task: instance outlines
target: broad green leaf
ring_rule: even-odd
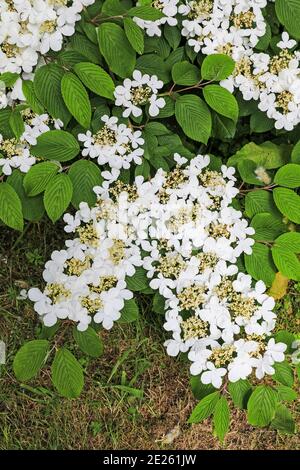
[[[195,95],[191,94],[181,96],[176,100],[175,107],[175,114],[177,121],[187,136],[198,142],[207,143],[211,133],[212,125],[211,113],[203,100]]]
[[[269,131],[274,128],[274,122],[273,120],[268,118],[265,112],[263,112],[259,110],[257,110],[251,115],[250,120],[250,127],[251,133],[263,133]]]
[[[113,23],[103,23],[98,28],[98,40],[101,54],[103,55],[111,71],[123,78],[129,77],[132,73],[135,67],[135,63],[136,57],[135,52],[127,38],[125,33],[121,27]]]
[[[216,405],[219,400],[220,394],[218,391],[216,391],[204,397],[196,406],[193,410],[188,420],[188,423],[192,424],[193,423],[199,423],[201,422],[210,416],[214,412]]]
[[[152,308],[153,312],[160,314],[164,314],[165,312],[165,299],[162,295],[157,292],[156,292],[153,298]]]
[[[240,174],[243,181],[249,184],[255,185],[258,186],[264,186],[264,184],[258,177],[255,172],[256,172],[257,168],[257,164],[251,160],[248,160],[244,159],[237,163],[238,170]]]
[[[115,87],[114,83],[110,75],[99,66],[92,63],[86,62],[77,63],[74,67],[74,71],[78,76],[85,86],[98,95],[109,99],[113,99],[114,95],[113,94]]]
[[[300,281],[300,262],[296,254],[290,251],[286,248],[279,246],[272,246],[272,254],[273,260],[276,266],[281,273],[288,278],[296,281]]]
[[[296,338],[295,339],[295,335],[288,331],[284,330],[280,330],[275,334],[275,338],[276,342],[282,342],[286,344],[287,346],[286,354],[291,354],[294,350],[292,347],[292,345]]]
[[[275,373],[273,376],[274,379],[284,385],[288,387],[293,387],[294,383],[294,376],[292,368],[287,361],[283,361],[285,362],[275,363],[274,365]]]
[[[298,141],[296,145],[294,147],[292,151],[291,157],[291,161],[296,164],[300,164],[300,141]]]
[[[92,42],[84,35],[76,33],[69,40],[70,47],[75,51],[80,54],[80,59],[75,62],[81,62],[83,57],[90,62],[97,64],[101,63],[101,55],[99,51],[98,45],[97,45]],[[65,54],[68,51],[64,51]]]
[[[72,204],[77,208],[78,208],[81,201],[87,202],[90,207],[94,205],[96,201],[96,195],[93,190],[94,187],[101,185],[103,179],[101,175],[101,171],[99,167],[94,163],[90,161],[84,160],[79,160],[71,165],[68,174],[72,182],[73,186]]]
[[[299,24],[300,22],[300,4],[298,0],[276,0],[275,5],[276,12],[277,16],[288,32],[294,37],[299,40],[300,38]]]
[[[137,320],[139,316],[139,309],[137,304],[135,300],[134,299],[124,300],[124,306],[121,312],[121,316],[119,320],[120,323],[129,323],[133,322]]]
[[[23,119],[20,112],[19,111],[15,109],[16,110],[13,110],[10,116],[9,122],[10,126],[13,131],[16,138],[19,139],[20,137],[23,133],[25,129],[25,127]]]
[[[190,383],[191,387],[194,397],[198,400],[200,400],[206,396],[211,394],[215,391],[216,391],[215,387],[211,384],[203,384],[201,381],[200,376],[191,376],[190,379]]]
[[[282,188],[275,188],[273,191],[273,195],[275,203],[280,212],[293,222],[300,224],[300,196],[290,189]]]
[[[36,376],[40,370],[44,363],[46,358],[49,347],[49,342],[46,340],[34,340],[26,343],[19,349],[14,358],[13,365],[13,369],[16,376],[19,381],[25,382]]]
[[[23,186],[24,182],[24,174],[19,171],[20,170],[15,169],[12,173],[7,179],[7,183],[8,183],[14,188],[20,199],[22,207],[22,211],[24,219],[31,221],[39,221],[42,217],[45,211],[43,201],[43,199],[41,195],[33,197],[29,197],[26,193]]]
[[[144,50],[144,34],[141,28],[130,18],[124,18],[124,29],[128,40],[135,51],[140,54],[143,54]]]
[[[276,411],[275,416],[271,423],[271,427],[275,429],[280,432],[288,434],[294,434],[295,432],[295,422],[293,418],[291,413],[287,407],[281,404],[278,404],[277,407]]]
[[[285,401],[290,402],[296,400],[298,396],[296,391],[289,387],[281,384],[275,387],[278,393],[278,397],[279,401]]]
[[[64,73],[61,83],[61,92],[65,103],[68,109],[71,114],[77,121],[81,126],[85,128],[89,128],[91,119],[91,106],[88,94],[85,88],[82,84],[80,80],[71,72]]]
[[[245,255],[245,264],[247,272],[256,280],[263,280],[267,286],[271,286],[274,280],[277,271],[272,261],[271,251],[269,247],[260,243],[255,243],[252,248],[252,255]]]
[[[51,369],[51,375],[53,384],[61,395],[68,398],[75,398],[79,396],[83,388],[84,383],[84,379],[82,367],[74,356],[67,348],[62,348],[57,350]]]
[[[153,21],[160,19],[165,16],[161,11],[148,5],[143,5],[141,6],[133,7],[129,9],[127,13],[129,16],[136,17],[140,18],[144,20]]]
[[[275,390],[268,386],[262,385],[258,385],[255,389],[251,395],[248,402],[247,406],[248,412],[248,421],[250,425],[256,426],[263,427],[268,425],[271,421],[275,415],[277,400],[277,394]]]
[[[275,246],[287,249],[292,252],[297,254],[300,253],[300,233],[298,232],[289,232],[282,235],[280,235],[275,241]]]
[[[43,106],[37,97],[37,96],[34,89],[34,85],[32,81],[28,80],[23,80],[22,83],[22,90],[28,104],[33,111],[38,114],[43,114],[45,110]]]
[[[233,72],[235,67],[235,63],[233,59],[227,55],[221,54],[212,54],[205,57],[202,63],[201,70],[201,75],[203,79],[211,81],[211,80],[218,81],[223,80],[230,76]]]
[[[253,142],[251,142],[242,147],[237,153],[229,158],[227,162],[227,166],[236,166],[243,159],[250,160],[254,161],[257,165],[261,166],[267,170],[279,168],[287,163],[289,159],[289,147],[285,145],[278,146],[272,142],[267,141],[262,144],[258,145]]]
[[[239,112],[238,104],[235,97],[226,89],[218,85],[207,85],[203,90],[203,94],[206,102],[212,109],[221,115],[233,120],[235,122],[237,121]]]
[[[49,182],[57,173],[59,169],[58,163],[50,162],[43,162],[34,165],[30,169],[25,175],[23,183],[25,191],[28,196],[35,196],[43,192]]]
[[[286,230],[286,226],[281,219],[269,213],[259,213],[254,216],[251,222],[251,226],[255,229],[255,233],[253,236],[254,240],[272,241]]]
[[[261,190],[255,190],[247,193],[245,200],[245,212],[247,216],[251,218],[257,214],[262,213],[268,212],[276,215],[280,215],[274,203],[272,195],[269,191]]]
[[[59,130],[51,130],[44,133],[37,138],[37,142],[36,146],[31,146],[31,154],[33,155],[51,160],[55,160],[60,162],[64,162],[72,159],[77,156],[80,150],[79,144],[73,135],[65,131]]]
[[[228,390],[235,406],[241,409],[246,409],[249,398],[252,392],[252,387],[248,380],[244,380],[240,379],[239,381],[235,382],[229,382],[228,385]]]
[[[141,267],[137,267],[136,270],[135,274],[131,277],[127,276],[126,279],[127,288],[132,291],[134,292],[136,291],[140,291],[148,287],[149,285],[149,280],[146,274],[146,271]]]
[[[49,217],[52,221],[54,223],[58,220],[65,211],[69,205],[71,201],[73,191],[73,187],[72,182],[69,176],[64,174],[60,174],[53,177],[48,184],[45,190],[44,197],[44,205],[47,213]]]
[[[230,421],[230,412],[227,400],[224,396],[221,396],[218,401],[215,407],[213,415],[214,433],[222,443],[229,429]]]
[[[92,357],[100,357],[103,352],[103,344],[100,338],[96,332],[93,328],[89,327],[84,331],[79,331],[75,325],[73,331],[73,335],[74,339],[81,350],[83,352],[88,355]]]
[[[188,86],[195,85],[200,81],[200,72],[199,68],[192,64],[186,61],[184,61],[175,64],[172,69],[172,76],[174,83],[180,85],[184,85]]]
[[[137,59],[136,65],[136,69],[140,70],[142,74],[156,75],[161,80],[165,83],[167,83],[171,80],[171,76],[170,71],[162,57],[156,54],[144,54]]]
[[[20,199],[14,188],[9,184],[3,181],[0,185],[0,219],[8,226],[14,229],[21,231],[23,230],[23,220],[22,207]]]
[[[70,119],[70,114],[64,103],[61,92],[61,80],[65,73],[63,68],[53,63],[41,67],[36,70],[34,78],[34,91],[38,99],[53,118],[61,119],[66,126]]]
[[[279,169],[276,174],[274,180],[275,183],[281,186],[283,186],[287,188],[292,188],[292,189],[300,187],[300,164],[296,164],[292,163],[284,166]]]

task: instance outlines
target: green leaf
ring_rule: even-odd
[[[72,204],[77,208],[78,208],[81,201],[87,202],[90,207],[94,205],[96,201],[96,195],[93,190],[94,187],[102,184],[103,179],[101,175],[101,171],[99,167],[94,163],[90,161],[84,160],[79,160],[71,165],[68,174],[72,182],[73,186]]]
[[[165,83],[169,82],[171,77],[170,72],[163,58],[156,54],[145,54],[138,58],[136,63],[136,67],[140,72],[144,74],[155,75],[161,80]]]
[[[286,401],[290,402],[296,400],[298,396],[296,391],[289,387],[281,384],[275,387],[278,393],[278,397],[279,401]]]
[[[300,165],[298,164],[291,163],[284,166],[279,169],[276,174],[274,180],[275,183],[282,186],[289,188],[298,188],[300,185]]]
[[[73,187],[72,182],[69,176],[64,174],[59,174],[52,178],[48,184],[45,191],[44,196],[44,203],[46,211],[50,219],[55,223],[65,211],[69,205],[71,200],[73,191]]]
[[[165,24],[164,27],[164,35],[165,37],[172,49],[176,50],[178,47],[181,41],[181,35],[180,30],[176,27]]]
[[[20,199],[14,188],[7,183],[3,182],[0,185],[0,219],[8,226],[14,229],[21,231],[23,230],[23,222],[22,207]]]
[[[194,65],[186,61],[182,61],[184,62],[179,62],[174,65],[172,69],[172,76],[174,83],[180,85],[184,85],[191,86],[197,84],[200,80],[200,70]]]
[[[212,54],[204,58],[201,68],[201,75],[203,79],[210,80],[218,81],[223,80],[229,77],[233,72],[235,67],[235,63],[233,59],[227,55],[221,54]]]
[[[293,163],[300,164],[300,141],[298,141],[296,145],[294,147],[292,151],[291,158],[291,160]]]
[[[250,127],[251,133],[263,133],[269,131],[274,128],[274,122],[273,120],[268,118],[265,112],[263,112],[259,110],[257,110],[251,115],[250,120]]]
[[[248,421],[250,425],[263,427],[268,425],[274,417],[276,408],[277,400],[277,394],[275,390],[268,386],[260,385],[255,388],[249,399],[247,407],[248,411]]]
[[[280,21],[285,27],[289,34],[299,40],[300,38],[299,26],[300,18],[300,4],[298,0],[276,0],[275,7],[277,16]]]
[[[240,174],[243,181],[249,184],[250,184],[258,186],[263,186],[264,184],[263,182],[259,180],[255,172],[257,169],[257,167],[256,163],[251,160],[248,160],[244,159],[237,163],[238,170]]]
[[[4,82],[5,86],[8,87],[13,87],[13,86],[19,77],[19,73],[5,72],[1,74],[0,75],[0,82]]]
[[[80,81],[73,73],[69,72],[63,76],[61,83],[61,90],[64,101],[68,109],[72,116],[76,119],[79,124],[85,128],[87,128],[90,126],[91,116],[91,106],[88,94],[85,88]]]
[[[43,192],[49,182],[57,173],[59,169],[58,163],[50,162],[43,162],[34,165],[30,169],[25,175],[23,183],[25,191],[28,196],[35,196]]]
[[[156,292],[153,298],[152,308],[153,312],[164,315],[163,314],[165,313],[165,299],[162,295],[157,292]]]
[[[80,149],[79,144],[75,137],[69,133],[65,131],[59,130],[51,130],[44,133],[37,138],[37,142],[36,146],[31,146],[31,154],[36,156],[45,158],[51,160],[55,160],[60,162],[64,162],[73,159],[79,153]]]
[[[287,163],[289,159],[289,154],[287,145],[277,145],[272,142],[267,141],[262,144],[258,145],[253,142],[251,142],[242,147],[237,153],[229,158],[227,162],[227,166],[235,166],[243,159],[250,160],[254,161],[257,165],[261,166],[267,170],[270,169],[275,169],[280,167]]]
[[[96,94],[98,95],[112,100],[114,97],[113,91],[114,93],[115,86],[113,81],[109,74],[99,66],[92,63],[86,62],[82,62],[76,64],[73,69],[85,86]]]
[[[35,72],[34,79],[34,91],[38,99],[44,106],[48,112],[52,117],[61,119],[65,125],[70,121],[70,114],[64,103],[61,92],[61,81],[64,74],[64,69],[53,63],[38,68]]]
[[[11,128],[13,131],[16,138],[19,139],[20,137],[23,133],[25,129],[25,127],[23,119],[20,112],[18,110],[14,109],[11,114],[9,119],[9,123]]]
[[[272,261],[271,250],[266,246],[260,243],[255,243],[252,247],[252,255],[245,255],[245,264],[247,272],[256,280],[263,280],[267,286],[271,286],[274,280],[276,271],[275,267]]]
[[[255,215],[251,222],[251,226],[255,229],[255,233],[253,236],[254,240],[272,241],[287,229],[281,219],[269,213],[260,213]]]
[[[108,16],[122,15],[127,12],[126,11],[126,10],[120,2],[119,0],[105,0],[102,7],[102,8],[101,12]]]
[[[293,387],[294,383],[294,376],[293,371],[291,367],[287,361],[283,361],[285,362],[275,363],[274,365],[275,373],[273,376],[274,379],[282,384],[287,386],[288,387]]]
[[[148,162],[144,159],[141,165],[137,165],[135,169],[135,176],[137,176],[142,175],[146,181],[150,176],[150,166]]]
[[[36,376],[43,365],[45,361],[48,352],[49,346],[49,342],[46,340],[34,340],[26,343],[19,349],[14,358],[13,365],[13,369],[16,376],[19,381],[25,382]]]
[[[40,114],[44,113],[44,108],[38,99],[35,92],[33,82],[29,80],[23,80],[22,83],[22,90],[27,102],[30,107],[35,113]]]
[[[193,423],[199,423],[206,419],[207,418],[214,412],[216,405],[219,400],[220,394],[218,391],[216,391],[204,397],[196,406],[192,412],[188,420],[188,423],[192,424]]]
[[[295,335],[288,331],[284,330],[280,330],[275,334],[275,338],[276,342],[282,342],[286,344],[287,346],[286,354],[291,354],[294,350],[292,347],[292,343],[296,340]]]
[[[289,189],[283,188],[275,188],[273,191],[273,195],[275,203],[280,212],[293,222],[300,224],[300,196],[293,191]]]
[[[180,96],[176,101],[175,106],[175,114],[177,121],[187,136],[198,142],[207,143],[211,133],[212,123],[211,114],[207,106],[202,99],[195,95],[194,94]]]
[[[244,380],[240,379],[239,381],[235,382],[229,382],[228,385],[228,390],[235,406],[241,409],[246,409],[249,398],[252,392],[252,387],[248,380]]]
[[[136,57],[135,52],[121,27],[113,23],[104,23],[98,27],[98,38],[100,50],[112,72],[123,78],[126,78],[130,76],[134,70]]]
[[[96,358],[101,356],[103,352],[103,344],[100,338],[94,329],[89,326],[86,331],[79,331],[75,325],[73,331],[73,335],[74,339],[81,350],[81,351],[90,356]]]
[[[235,97],[226,89],[218,85],[207,85],[203,90],[203,94],[206,102],[212,109],[221,115],[233,120],[235,122],[237,121],[239,112],[238,104]]]
[[[291,252],[286,248],[282,247],[275,246],[272,247],[272,252],[273,260],[276,266],[281,273],[288,278],[296,281],[300,281],[300,263],[295,253]]]
[[[280,432],[288,434],[294,434],[295,432],[295,422],[293,418],[291,413],[287,407],[281,404],[278,404],[277,407],[276,411],[275,416],[271,423],[271,427],[275,429]]]
[[[230,421],[230,413],[228,403],[225,397],[221,396],[216,405],[214,410],[213,419],[214,429],[214,433],[222,443],[229,429]]]
[[[144,50],[144,34],[141,28],[130,18],[124,18],[124,29],[128,40],[135,51],[140,54],[143,54]]]
[[[282,235],[280,235],[275,241],[275,246],[287,249],[292,252],[295,253],[300,253],[300,233],[298,232],[289,232]]]
[[[83,57],[90,62],[97,64],[101,63],[101,55],[99,51],[98,45],[97,45],[92,42],[84,35],[76,33],[69,40],[70,47],[75,51],[80,54],[80,59],[75,62],[83,62]],[[66,53],[68,51],[64,51],[61,55]]]
[[[193,395],[198,400],[200,400],[206,396],[211,394],[216,390],[212,384],[203,384],[201,381],[200,376],[191,376],[190,379],[190,383]]]
[[[139,316],[139,309],[137,304],[135,300],[134,299],[124,300],[124,306],[121,312],[121,316],[119,320],[120,323],[129,323],[133,322],[137,320]]]
[[[277,210],[273,200],[272,194],[268,191],[262,190],[256,190],[251,192],[247,193],[245,200],[245,211],[246,215],[250,218],[254,216],[259,213],[269,212],[276,215],[281,215]]]
[[[127,276],[126,279],[127,288],[133,292],[140,291],[147,288],[149,285],[149,279],[147,278],[146,271],[141,267],[137,267],[136,270],[135,274],[131,277]]]
[[[144,20],[154,21],[163,18],[165,15],[159,10],[150,6],[151,5],[143,5],[141,6],[134,7],[130,9],[129,9],[127,13],[129,16],[136,17],[140,18]]]
[[[20,199],[22,206],[22,211],[24,219],[31,221],[39,221],[42,217],[45,211],[42,196],[28,197],[24,189],[23,182],[24,184],[24,174],[19,171],[15,169],[12,173],[7,179],[7,183],[8,183],[14,188]]]
[[[83,388],[84,383],[84,379],[82,367],[74,356],[67,348],[62,348],[57,350],[51,369],[52,382],[60,394],[65,397],[70,398],[75,398],[79,396]]]

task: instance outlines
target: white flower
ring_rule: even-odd
[[[211,384],[216,388],[220,388],[222,384],[223,378],[226,375],[227,371],[225,368],[216,368],[213,363],[209,362],[207,364],[207,368],[208,370],[202,373],[201,378],[201,382],[204,384]]]

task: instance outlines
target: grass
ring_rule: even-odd
[[[20,289],[39,284],[44,264],[52,250],[63,246],[63,232],[59,226],[55,228],[46,223],[31,225],[22,237],[11,231],[1,228],[0,239],[0,338],[7,344],[7,364],[0,367],[0,449],[221,449],[300,449],[299,435],[285,436],[268,429],[255,429],[247,424],[244,412],[232,410],[231,429],[222,446],[211,434],[211,423],[208,419],[202,424],[190,426],[185,423],[196,402],[191,393],[189,383],[188,364],[181,359],[174,360],[166,355],[163,345],[161,318],[151,312],[151,305],[146,297],[139,299],[143,315],[135,325],[117,325],[111,332],[101,331],[105,349],[103,356],[98,359],[88,359],[76,348],[67,336],[67,341],[85,369],[85,387],[80,399],[69,400],[59,397],[51,384],[49,368],[44,368],[38,378],[22,385],[16,380],[12,371],[12,361],[17,350],[27,339],[33,339],[40,326],[30,303],[17,300]],[[298,286],[292,286],[289,294],[278,305],[279,325],[289,327],[294,331],[299,331],[299,291]],[[299,427],[300,421],[299,402],[291,405]]]

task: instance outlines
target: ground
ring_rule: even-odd
[[[286,436],[269,429],[256,429],[248,425],[243,411],[232,411],[231,430],[222,445],[211,435],[211,420],[192,426],[186,423],[188,416],[197,402],[190,391],[188,365],[184,360],[171,358],[166,355],[163,345],[162,319],[151,311],[151,306],[145,297],[140,299],[142,317],[135,325],[118,325],[110,332],[100,332],[105,344],[104,354],[98,359],[88,359],[76,349],[68,337],[67,342],[81,362],[85,371],[85,388],[80,398],[72,400],[64,399],[58,396],[50,382],[50,371],[46,367],[36,380],[21,385],[15,378],[12,369],[12,360],[17,350],[26,340],[33,339],[41,327],[30,303],[17,300],[20,289],[39,284],[44,263],[53,249],[60,249],[63,245],[63,230],[59,225],[54,228],[49,223],[29,224],[25,234],[20,235],[0,226],[0,338],[7,343],[7,365],[0,367],[0,449],[206,449],[300,449],[300,435]],[[278,306],[279,325],[299,332],[300,293],[299,286],[291,286],[290,293]],[[291,406],[299,428],[300,422],[300,401]]]

